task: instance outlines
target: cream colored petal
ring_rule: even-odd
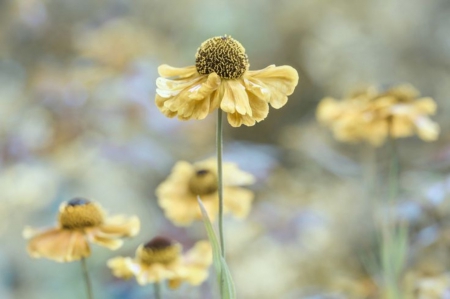
[[[224,186],[240,186],[253,184],[255,181],[255,177],[251,174],[247,172],[243,171],[239,169],[237,164],[235,163],[225,162],[227,163],[223,163],[223,182]]]
[[[257,85],[263,86],[269,90],[270,95],[269,102],[272,107],[276,109],[283,107],[287,101],[287,96],[291,95],[298,83],[298,79],[299,79],[297,71],[293,68],[289,66],[282,66],[276,67],[274,66],[270,66],[258,72],[247,72],[245,77]]]
[[[82,233],[77,231],[72,231],[56,228],[42,233],[35,236],[29,241],[27,249],[30,255],[35,258],[43,257],[60,262],[68,262],[82,258],[90,255],[90,250]]]
[[[228,113],[233,113],[237,112],[239,114],[252,116],[252,112],[250,106],[247,94],[244,87],[239,80],[228,80],[223,82],[224,86],[224,94],[220,106],[222,110]]]
[[[164,64],[158,67],[158,72],[160,76],[168,78],[169,77],[175,77],[184,78],[189,77],[194,75],[198,72],[197,71],[195,66],[191,66],[182,68],[177,68],[169,66],[169,65]]]
[[[213,260],[212,249],[211,244],[207,241],[198,241],[190,250],[183,255],[183,264],[186,266],[194,265],[197,266],[201,266],[207,268],[211,265]]]
[[[263,99],[262,99],[251,93],[248,93],[249,102],[251,109],[252,112],[251,117],[253,119],[257,122],[264,120],[267,116],[269,112],[269,106],[267,102]]]
[[[164,104],[167,100],[167,99],[162,97],[157,94],[156,94],[155,98],[155,102],[160,111],[167,117],[172,118],[176,116],[177,114],[177,113],[170,110],[164,106]]]
[[[195,246],[186,253],[183,257],[183,264],[184,268],[183,275],[183,280],[187,281],[192,285],[199,285],[207,279],[209,272],[209,268],[213,262],[212,248],[209,242],[205,241],[200,241],[195,244]]]
[[[245,218],[249,213],[251,208],[251,204],[254,198],[254,193],[249,190],[237,187],[225,187],[224,190],[224,212],[233,214],[236,218]]]
[[[414,125],[412,121],[410,120],[409,116],[394,116],[391,123],[389,126],[389,129],[392,136],[396,138],[399,138],[411,136],[414,134]]]
[[[211,222],[215,222],[217,218],[219,210],[218,197],[218,196],[217,192],[212,194],[204,195],[200,197],[207,213],[211,221]],[[197,219],[200,220],[202,219],[202,216],[200,208],[198,207],[198,214]],[[197,205],[198,206],[198,202]]]
[[[133,276],[133,272],[131,271],[130,264],[134,263],[134,262],[131,258],[127,257],[126,258],[122,257],[118,257],[110,259],[107,261],[107,265],[112,271],[114,276],[125,279],[129,279]]]
[[[417,132],[420,138],[425,141],[434,141],[438,139],[440,131],[440,129],[439,125],[428,118],[423,116],[422,117],[418,117],[415,121]]]
[[[38,229],[28,226],[26,226],[22,232],[22,234],[23,238],[28,239],[29,239],[37,235],[49,230],[50,229]]]
[[[172,221],[174,225],[181,226],[186,226],[190,225],[193,221],[201,219],[200,211],[198,205],[196,198],[192,197],[172,197],[162,196],[158,198],[158,202],[159,206],[163,209],[165,217]]]
[[[97,229],[93,229],[87,232],[87,237],[89,241],[96,244],[107,248],[111,250],[115,250],[119,248],[123,245],[123,241],[121,239],[117,239],[109,237],[102,236],[101,232]]]
[[[157,86],[156,93],[162,97],[167,98],[173,97],[179,94],[184,90],[189,93],[191,90],[195,90],[195,86],[201,86],[203,80],[204,82],[204,77],[198,76],[200,77],[196,77],[182,80],[174,80],[168,79],[161,77],[157,78],[156,83]]]
[[[243,123],[243,117],[239,113],[233,112],[235,113],[227,113],[227,120],[229,124],[233,127],[240,127]],[[255,121],[254,121],[253,124],[257,122]]]
[[[207,76],[207,80],[203,83],[195,86],[191,88],[189,98],[195,100],[201,100],[209,97],[213,91],[214,91],[220,86],[221,82],[221,80],[219,76],[215,73],[212,73]]]
[[[98,229],[99,233],[103,236],[118,237],[130,237],[135,236],[139,232],[140,226],[140,221],[138,217],[134,216],[128,217],[121,215],[116,215],[118,216],[108,217],[106,220]]]
[[[432,115],[436,113],[437,107],[436,102],[431,98],[420,98],[422,99],[418,99],[414,104],[415,107],[418,112],[422,114]]]
[[[223,97],[224,91],[224,84],[221,84],[218,88],[218,89],[214,91],[211,95],[210,110],[211,113],[214,110],[219,108]]]
[[[329,98],[329,97],[321,100],[317,108],[316,113],[316,117],[319,122],[323,124],[328,124],[330,123],[341,115],[343,111],[342,110],[339,104],[334,98]]]

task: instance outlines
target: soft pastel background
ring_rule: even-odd
[[[139,0],[83,1],[61,0],[0,0],[0,299],[84,298],[85,292],[79,263],[62,264],[32,259],[27,255],[21,233],[25,225],[48,226],[55,223],[58,204],[75,196],[83,196],[98,201],[111,213],[137,214],[143,222],[140,234],[115,253],[95,246],[89,262],[94,280],[95,299],[152,298],[152,286],[139,287],[134,280],[124,282],[113,278],[104,262],[113,256],[132,254],[137,245],[157,235],[164,235],[177,239],[186,247],[206,236],[201,222],[189,228],[177,228],[165,219],[156,202],[154,189],[168,174],[176,160],[196,161],[214,155],[215,114],[202,121],[183,122],[164,118],[153,103],[158,65],[166,63],[176,66],[192,65],[197,47],[209,37],[227,34],[242,42],[248,54],[252,69],[260,69],[272,64],[294,66],[300,74],[299,85],[283,109],[271,110],[267,119],[253,127],[225,128],[225,159],[237,163],[259,179],[252,188],[257,195],[250,216],[243,222],[228,217],[225,222],[229,262],[239,297],[247,299],[282,298],[376,298],[375,277],[368,273],[361,260],[378,249],[374,231],[373,203],[382,205],[386,184],[388,159],[386,146],[375,151],[368,146],[339,144],[315,120],[315,109],[319,100],[325,96],[341,97],[353,88],[373,84],[383,87],[408,82],[438,102],[437,120],[442,130],[439,140],[428,144],[414,137],[398,142],[402,165],[401,192],[397,214],[410,222],[410,244],[406,268],[401,282],[407,290],[425,284],[436,292],[439,299],[450,286],[450,175],[450,103],[450,2],[446,0],[359,0],[197,1]],[[174,293],[164,289],[164,298],[214,298],[212,277],[198,289],[185,285]]]

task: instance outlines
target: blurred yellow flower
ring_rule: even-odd
[[[95,30],[86,31],[79,35],[75,41],[77,47],[79,51],[80,56],[97,61],[103,66],[116,71],[122,72],[130,63],[147,55],[157,49],[156,42],[157,39],[150,30],[146,30],[142,27],[137,25],[126,19],[117,19],[112,21],[107,22]]]
[[[137,234],[140,226],[140,222],[138,218],[134,216],[129,218],[123,216],[105,217],[105,213],[101,207],[97,204],[81,198],[75,198],[61,205],[59,214],[57,227],[44,230],[38,230],[28,227],[24,229],[23,234],[26,239],[31,238],[27,249],[31,257],[38,258],[44,257],[59,262],[69,262],[82,259],[90,255],[89,241],[113,250],[119,248],[124,242],[118,238],[133,236]]]
[[[202,43],[196,54],[196,65],[183,68],[176,68],[166,65],[161,65],[158,69],[160,76],[156,82],[157,86],[156,103],[158,107],[166,116],[171,118],[177,116],[180,120],[197,119],[203,119],[214,110],[220,107],[228,116],[228,121],[234,128],[242,125],[251,126],[267,117],[269,110],[269,104],[276,109],[283,107],[287,101],[287,96],[292,94],[298,82],[298,72],[290,66],[283,66],[277,67],[272,65],[262,70],[254,71],[249,71],[249,62],[244,48],[240,43],[229,36],[220,36],[211,38]]]
[[[158,187],[156,191],[158,202],[161,207],[165,212],[165,216],[175,224],[181,226],[186,226],[192,223],[192,221],[202,219],[201,211],[197,201],[197,196],[200,196],[211,220],[214,221],[218,213],[219,205],[218,200],[217,163],[215,159],[210,159],[193,164],[183,161],[178,162],[174,167],[170,176],[162,183]],[[252,175],[239,169],[237,165],[232,163],[223,163],[223,172],[224,212],[233,214],[239,218],[243,218],[248,215],[254,195],[252,191],[239,187],[240,186],[252,184],[255,180]]]
[[[373,87],[351,95],[341,101],[327,97],[320,102],[317,109],[317,118],[319,122],[331,128],[336,139],[345,142],[353,142],[366,141],[375,146],[382,145],[389,135],[395,138],[407,137],[417,134],[422,140],[429,141],[437,140],[439,133],[439,126],[428,117],[436,113],[436,104],[432,98],[418,98],[419,92],[410,85],[401,85],[380,93]]]
[[[116,277],[127,279],[135,276],[138,283],[141,285],[152,283],[158,283],[168,279],[169,288],[176,288],[184,281],[194,285],[200,285],[208,276],[208,269],[212,263],[212,249],[209,243],[205,241],[200,241],[190,250],[186,253],[182,255],[182,248],[180,244],[163,237],[156,237],[149,242],[138,247],[135,258],[125,257],[117,257],[109,260],[108,265]]]

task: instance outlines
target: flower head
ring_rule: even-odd
[[[182,254],[182,248],[180,244],[164,237],[157,237],[145,244],[140,245],[136,251],[135,258],[125,257],[117,257],[109,260],[108,265],[112,270],[113,274],[117,277],[128,279],[135,276],[138,283],[142,285],[168,280],[170,288],[176,288],[184,281],[194,285],[199,285],[208,277],[208,269],[212,262],[212,249],[209,243],[205,241],[200,241],[189,251],[186,254]]]
[[[23,234],[26,239],[30,238],[28,245],[28,251],[31,256],[37,258],[43,257],[60,262],[69,262],[90,256],[90,250],[89,241],[113,250],[119,248],[124,242],[118,238],[133,236],[137,234],[139,230],[140,223],[138,218],[134,216],[129,218],[123,216],[107,217],[100,205],[82,198],[75,198],[60,205],[60,211],[58,217],[58,224],[56,227],[44,230],[37,230],[26,227]]]
[[[290,66],[283,66],[277,67],[272,65],[262,70],[254,71],[249,71],[249,62],[244,48],[240,43],[229,36],[225,35],[211,38],[202,43],[196,54],[195,65],[183,68],[176,68],[166,65],[161,65],[158,70],[160,76],[156,82],[157,86],[156,103],[161,112],[171,118],[177,116],[180,120],[197,119],[203,119],[214,110],[219,108],[227,113],[229,123],[235,127],[243,125],[251,126],[267,117],[269,110],[269,104],[276,109],[283,107],[287,101],[287,96],[292,94],[298,82],[298,72]]]
[[[166,217],[170,219],[174,224],[183,226],[188,225],[193,221],[202,219],[201,211],[197,201],[199,195],[212,222],[216,218],[218,211],[218,195],[217,168],[215,159],[209,159],[204,161],[193,164],[183,161],[178,162],[173,168],[170,176],[162,183],[158,187],[156,191],[159,204],[164,211]],[[232,163],[224,163],[223,168],[224,213],[232,213],[237,217],[242,218],[248,215],[254,195],[250,190],[245,189],[239,186],[252,184],[255,178],[250,174],[238,169],[237,165]]]
[[[342,101],[338,101],[332,98],[324,98],[320,103],[317,109],[317,119],[323,124],[329,126],[332,130],[336,138],[341,141],[352,142],[366,141],[376,146],[383,144],[385,140],[389,135],[395,138],[399,138],[411,136],[416,133],[422,140],[428,141],[432,141],[437,139],[439,132],[439,126],[428,117],[436,112],[436,104],[432,98],[418,98],[419,92],[413,87],[409,85],[400,85],[381,93],[372,87],[360,92],[354,93],[349,96]]]

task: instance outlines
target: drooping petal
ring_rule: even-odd
[[[237,164],[235,163],[224,163],[223,166],[223,184],[227,186],[241,186],[253,184],[255,181],[255,177],[251,174],[247,172],[243,171],[239,169]]]
[[[224,213],[230,213],[234,216],[238,218],[245,218],[249,214],[254,196],[253,192],[249,190],[243,188],[235,187],[225,187],[224,190]]]
[[[439,125],[427,117],[423,116],[419,117],[415,120],[415,122],[417,132],[420,138],[425,141],[432,141],[437,140],[440,132],[440,128]]]
[[[168,77],[173,77],[184,78],[192,76],[196,73],[197,73],[196,68],[195,66],[192,66],[181,68],[172,67],[166,64],[162,65],[158,67],[158,72],[161,77],[170,78]]]
[[[112,271],[114,276],[125,279],[129,279],[133,276],[133,272],[131,270],[129,265],[134,262],[131,258],[127,257],[126,258],[122,257],[117,257],[108,260],[107,265]]]
[[[195,286],[199,285],[207,279],[208,275],[208,270],[212,263],[213,258],[212,253],[212,248],[209,242],[205,241],[200,241],[195,244],[195,246],[188,251],[183,257],[183,267],[184,265],[183,280],[184,280]]]
[[[252,113],[247,94],[244,87],[239,80],[228,80],[223,82],[224,86],[224,94],[220,106],[223,111],[229,113],[233,113],[237,112],[239,114],[252,116]]]
[[[122,215],[117,215],[112,217],[108,217],[102,225],[98,227],[98,234],[103,236],[114,237],[118,238],[119,237],[130,237],[134,236],[139,232],[140,226],[140,221],[138,217],[134,216],[130,217],[126,217]]]
[[[252,113],[251,115],[247,114],[243,115],[237,112],[227,114],[227,118],[230,125],[234,127],[238,127],[242,125],[251,126],[255,125],[255,123],[264,120],[267,116],[269,112],[269,107],[267,102],[263,99],[256,96],[252,92],[247,92],[248,100]]]
[[[260,86],[261,92],[262,94],[269,93],[270,95],[268,101],[273,108],[278,109],[284,106],[287,101],[287,96],[291,95],[298,83],[298,74],[295,69],[289,66],[281,66],[277,67],[273,65],[259,71],[249,71],[244,75],[246,79],[256,86]]]
[[[94,228],[94,229],[87,231],[87,237],[90,242],[95,243],[99,245],[107,248],[111,250],[115,250],[119,248],[123,245],[123,240],[109,237],[102,236],[102,235],[99,231],[99,230]]]
[[[319,104],[316,111],[316,117],[319,122],[325,124],[331,123],[334,120],[342,113],[341,105],[333,98],[323,98],[322,100]]]
[[[68,262],[81,259],[82,257],[86,257],[90,255],[90,249],[82,233],[78,231],[73,231],[56,228],[37,235],[35,236],[29,241],[27,250],[32,257],[38,258],[42,257],[61,262]]]
[[[437,107],[436,102],[431,98],[419,98],[414,104],[415,109],[422,114],[432,115],[436,113]]]

